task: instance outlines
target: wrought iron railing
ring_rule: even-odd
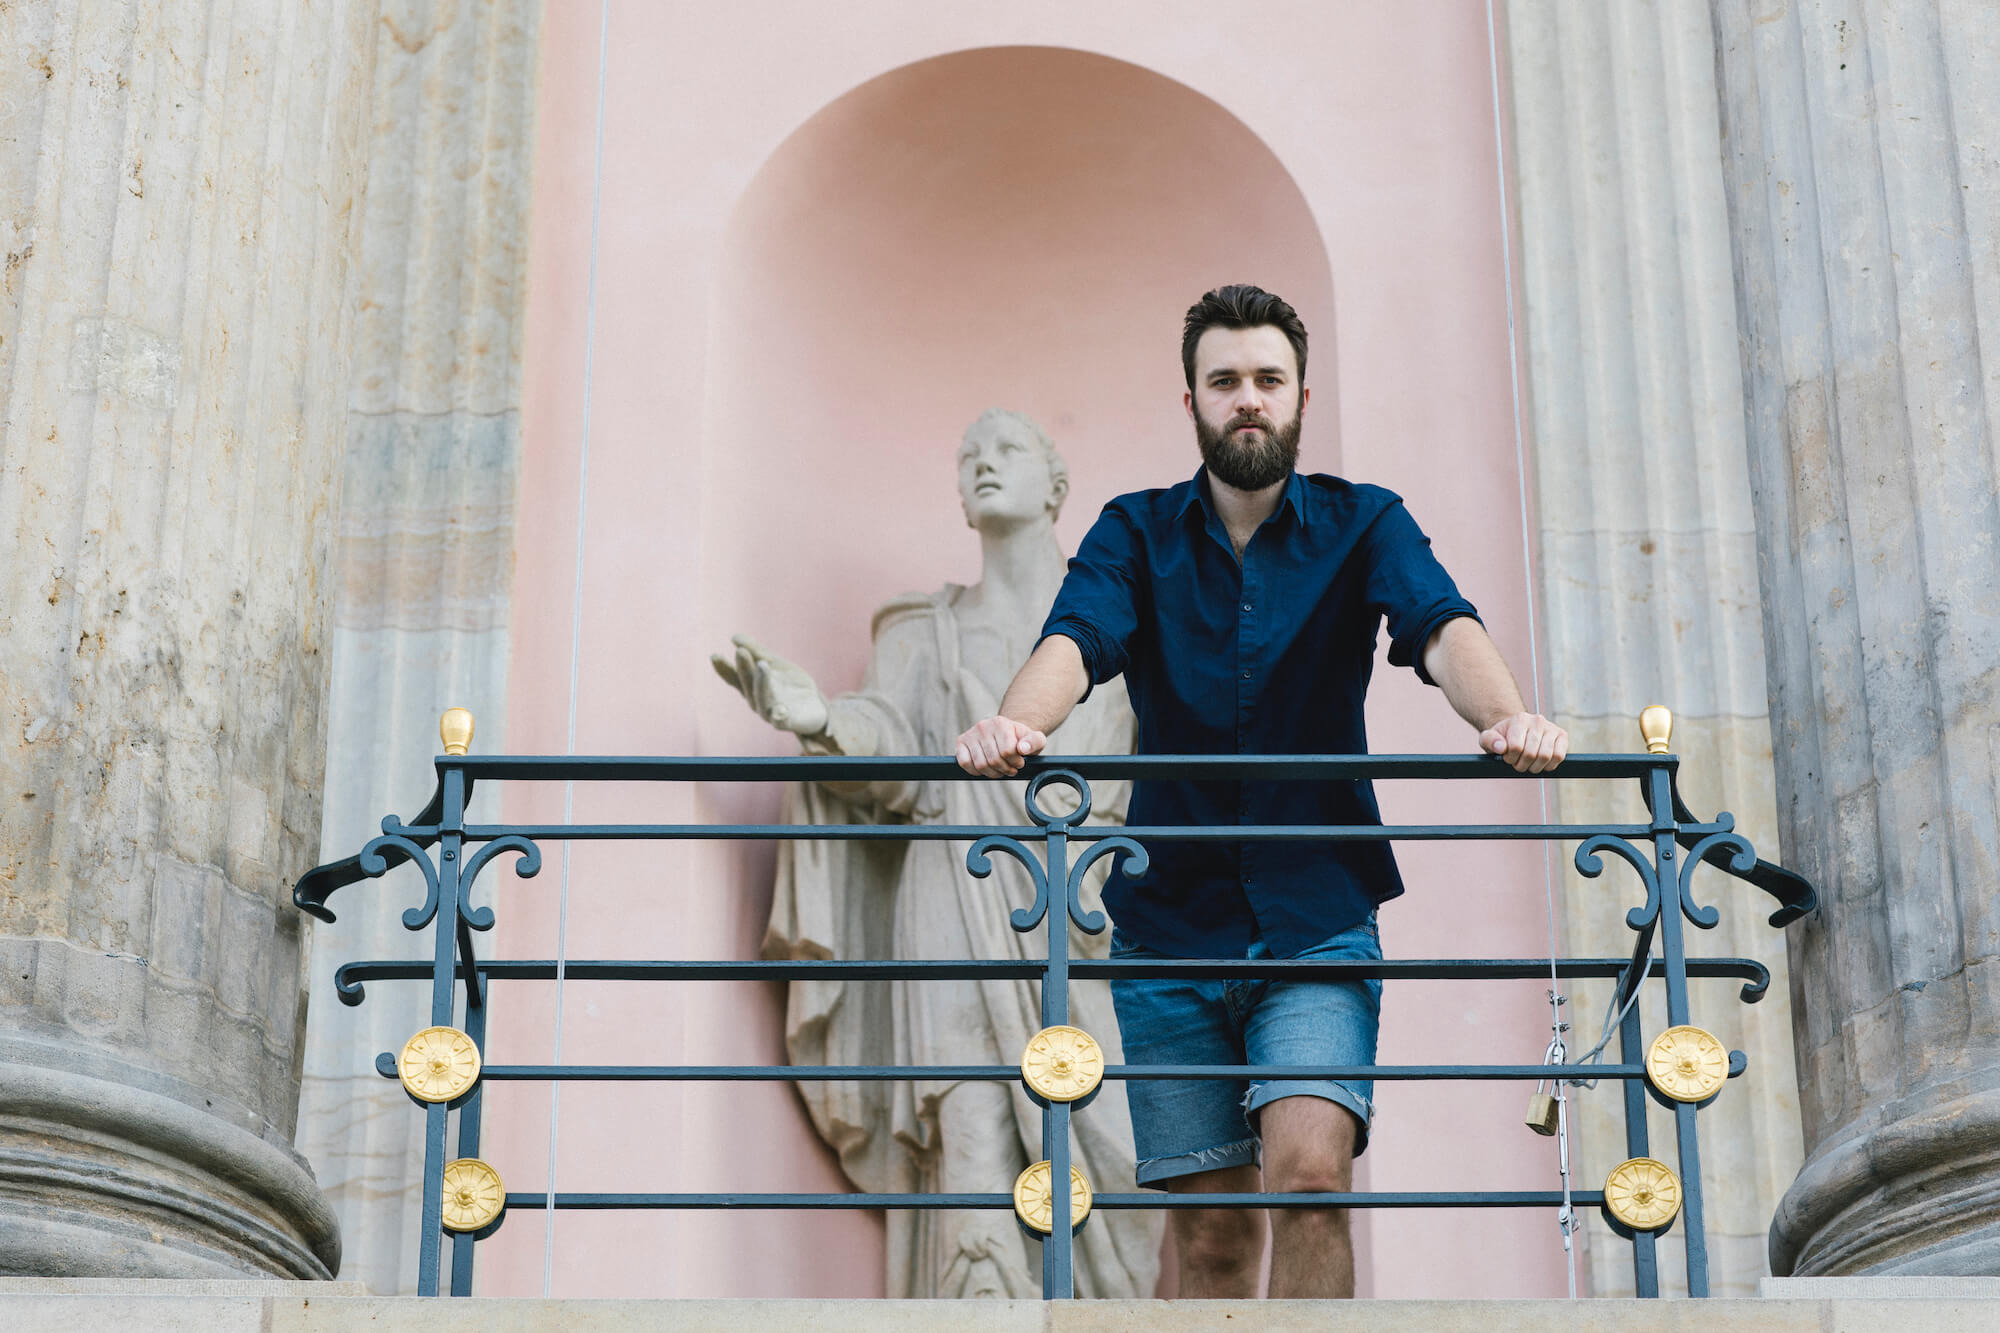
[[[333,892],[407,862],[422,871],[427,898],[402,916],[407,929],[432,932],[431,959],[348,961],[335,971],[338,999],[356,1006],[368,981],[429,980],[432,1025],[375,1063],[424,1109],[426,1136],[418,1290],[439,1293],[443,1235],[453,1235],[449,1293],[470,1295],[475,1247],[509,1212],[544,1209],[1012,1209],[1042,1243],[1044,1297],[1072,1296],[1072,1237],[1096,1210],[1186,1208],[1596,1207],[1632,1245],[1636,1293],[1659,1295],[1655,1239],[1682,1220],[1690,1295],[1708,1294],[1696,1117],[1746,1061],[1690,1022],[1689,978],[1739,978],[1743,1002],[1755,1003],[1769,986],[1769,970],[1752,958],[1688,958],[1682,923],[1712,929],[1719,913],[1695,902],[1692,875],[1704,863],[1758,886],[1778,900],[1769,924],[1778,928],[1814,909],[1813,889],[1797,875],[1759,859],[1728,814],[1698,821],[1679,800],[1664,708],[1649,717],[1647,755],[1571,755],[1559,770],[1564,781],[1638,781],[1650,820],[1631,824],[1141,827],[1087,824],[1090,780],[1522,779],[1496,758],[1481,756],[1120,756],[1030,760],[1024,826],[913,825],[467,824],[473,784],[525,780],[579,782],[763,782],[974,781],[947,759],[916,757],[780,759],[470,756],[471,715],[447,712],[435,795],[412,822],[392,816],[359,854],[309,871],[294,890],[299,908],[328,922]],[[886,839],[968,841],[967,870],[984,877],[996,852],[1018,860],[1034,883],[1035,900],[1010,914],[1014,930],[1031,932],[1054,911],[1044,959],[698,961],[565,960],[559,975],[578,981],[1033,979],[1040,982],[1042,1039],[1069,1021],[1070,981],[1119,977],[1469,979],[1616,978],[1620,1063],[1321,1067],[1108,1065],[1102,1079],[1604,1080],[1622,1086],[1627,1157],[1596,1190],[1200,1194],[1077,1192],[1050,1187],[1071,1176],[1070,1120],[1094,1085],[1087,1046],[1058,1077],[1024,1053],[1024,1066],[619,1066],[483,1065],[490,982],[557,979],[556,960],[478,959],[473,934],[493,928],[494,912],[469,901],[478,876],[500,852],[514,852],[522,878],[541,868],[540,843],[559,840]],[[1080,898],[1085,873],[1099,857],[1122,850],[1137,868],[1152,841],[1558,840],[1578,842],[1573,862],[1585,877],[1601,874],[1605,852],[1624,860],[1641,880],[1646,901],[1625,916],[1635,938],[1630,957],[1352,961],[1072,959],[1061,914],[1092,935],[1107,923]],[[1042,1110],[1043,1157],[1007,1193],[509,1193],[480,1154],[482,1085],[492,1081],[938,1080],[1025,1081]],[[1647,1096],[1673,1111],[1678,1171],[1649,1155]],[[1669,1027],[1646,1044],[1635,998],[1650,978],[1663,982]],[[1073,788],[1081,807],[1053,813],[1038,799],[1051,783]],[[456,1157],[446,1153],[456,1114]]]

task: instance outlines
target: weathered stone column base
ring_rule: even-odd
[[[306,1167],[289,1151],[171,1097],[87,1074],[17,1063],[0,1063],[0,1274],[51,1277],[212,1278],[267,1277],[325,1280],[339,1270],[338,1224]]]
[[[1881,1275],[2000,1276],[2000,1087],[1993,1071],[1984,1071],[1977,1079],[1926,1090],[1925,1094],[1886,1105],[1848,1136],[1823,1146],[1807,1163],[1779,1206],[1770,1231],[1770,1267],[1777,1276]]]

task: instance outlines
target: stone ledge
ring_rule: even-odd
[[[1983,1333],[2000,1325],[2000,1300],[1721,1299],[1705,1300],[1250,1302],[1153,1301],[997,1302],[814,1300],[547,1300],[363,1298],[329,1293],[350,1284],[282,1284],[284,1295],[237,1294],[245,1284],[228,1283],[228,1293],[186,1294],[179,1288],[150,1295],[131,1293],[11,1294],[16,1288],[0,1288],[0,1328],[142,1328],[170,1333],[324,1333],[364,1328],[373,1333],[537,1333],[541,1330],[618,1333],[663,1329],[824,1333],[926,1333],[941,1328],[987,1333],[1190,1333],[1196,1330],[1422,1330],[1426,1333],[1583,1333],[1666,1330],[1676,1333],[1821,1333],[1826,1329],[1923,1328],[1928,1333]],[[329,1294],[298,1294],[306,1286],[324,1286]]]
[[[1883,1275],[1875,1276],[1803,1277],[1763,1277],[1758,1282],[1759,1297],[1799,1300],[1872,1301],[1889,1299],[1982,1300],[2000,1305],[2000,1277]]]

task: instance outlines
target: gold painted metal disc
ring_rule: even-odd
[[[1053,1223],[1053,1202],[1051,1192],[1052,1164],[1044,1159],[1027,1167],[1018,1177],[1013,1190],[1014,1207],[1018,1217],[1029,1228],[1044,1235],[1052,1233]],[[1071,1189],[1071,1227],[1080,1226],[1091,1210],[1093,1195],[1087,1180],[1079,1168],[1072,1166],[1070,1173]]]
[[[504,1207],[505,1190],[498,1172],[481,1158],[460,1158],[447,1163],[443,1172],[442,1226],[451,1232],[472,1232],[484,1228],[497,1218]]]
[[[1690,1103],[1705,1101],[1720,1091],[1728,1077],[1729,1059],[1724,1046],[1714,1035],[1696,1026],[1683,1025],[1665,1029],[1652,1043],[1647,1053],[1646,1070],[1648,1080],[1657,1091],[1675,1101]]]
[[[1083,1098],[1096,1089],[1102,1079],[1105,1065],[1102,1049],[1089,1034],[1075,1027],[1061,1025],[1044,1028],[1028,1040],[1021,1061],[1022,1075],[1029,1088],[1046,1101],[1067,1103]]]
[[[1658,1231],[1673,1220],[1681,1206],[1681,1186],[1673,1171],[1660,1161],[1649,1157],[1627,1159],[1614,1168],[1607,1178],[1604,1189],[1606,1206],[1617,1219],[1635,1231]]]
[[[481,1059],[476,1045],[465,1032],[446,1026],[435,1026],[419,1031],[406,1042],[398,1062],[399,1077],[404,1088],[416,1099],[429,1103],[449,1102],[467,1093],[477,1081],[481,1067]]]

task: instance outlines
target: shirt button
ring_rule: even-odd
[[[1242,672],[1242,678],[1246,680],[1251,679],[1252,671],[1246,670]]]
[[[1248,602],[1242,604],[1243,611],[1248,612],[1253,611],[1253,604]]]

